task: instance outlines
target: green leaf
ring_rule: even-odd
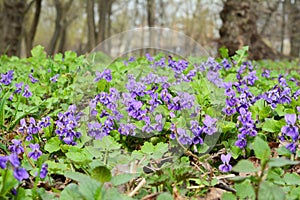
[[[268,182],[265,181],[260,184],[258,195],[258,199],[268,199],[277,200],[281,200],[285,199],[285,194],[283,190],[275,184]]]
[[[287,173],[286,175],[285,173],[284,180],[285,181],[287,185],[300,185],[300,176],[298,174],[294,173]]]
[[[47,191],[43,188],[38,188],[37,191],[42,200],[54,200],[59,199],[55,196],[57,195],[53,193],[51,193]]]
[[[173,200],[173,196],[169,193],[167,192],[163,192],[165,193],[161,193],[157,198],[157,200]]]
[[[79,182],[79,186],[78,190],[82,196],[86,199],[96,199],[93,197],[95,197],[101,185],[100,182],[99,182],[87,175],[77,172],[68,171],[64,173],[64,176],[71,179],[76,181]]]
[[[293,161],[288,159],[282,158],[271,158],[268,163],[268,166],[271,167],[282,167],[288,165],[295,165],[300,163],[299,161]]]
[[[254,141],[253,145],[255,156],[259,159],[263,161],[265,161],[269,159],[270,155],[271,154],[270,149],[266,141],[265,141],[259,137],[256,137]]]
[[[236,123],[232,122],[229,122],[225,121],[225,123],[222,127],[222,131],[225,133],[231,131],[231,130],[236,128]]]
[[[111,188],[106,190],[105,191],[103,196],[103,200],[132,200],[134,199],[126,195],[120,193],[117,188]]]
[[[101,139],[103,140],[94,140],[93,143],[95,148],[100,148],[100,149],[109,151],[112,150],[116,150],[120,149],[121,145],[115,141],[113,137],[109,136],[106,136]]]
[[[236,55],[235,55],[232,57],[234,61],[235,60],[237,63],[237,65],[240,65],[243,60],[245,60],[248,55],[249,46],[248,48],[248,46],[244,46],[243,48],[236,51]]]
[[[281,128],[284,124],[282,122],[272,119],[267,118],[264,123],[262,127],[262,131],[263,130],[267,132],[272,132],[272,133],[276,132],[280,132]]]
[[[46,53],[44,51],[44,47],[40,46],[42,45],[38,45],[34,47],[31,51],[31,53],[32,57],[36,58],[41,59],[41,60],[46,59]]]
[[[60,146],[61,142],[58,137],[53,137],[49,140],[48,140],[44,148],[44,149],[50,153],[56,152],[56,151],[60,150]]]
[[[70,184],[66,186],[68,187],[64,188],[64,189],[60,194],[60,200],[67,200],[76,199],[80,200],[83,199],[81,195],[78,192],[78,185],[77,185],[73,183]]]
[[[76,163],[84,163],[89,162],[92,160],[87,156],[89,155],[87,155],[83,152],[82,151],[76,152],[74,152],[70,151],[66,153],[67,158],[71,160]]]
[[[123,184],[128,182],[137,176],[134,174],[124,173],[126,174],[120,174],[112,177],[111,181],[114,186],[122,185]]]
[[[291,150],[290,152],[285,146],[280,146],[280,147],[276,149],[276,150],[278,154],[279,155],[288,157],[291,156],[292,152],[291,154]]]
[[[238,198],[233,194],[228,192],[224,192],[222,195],[222,198],[220,199],[225,200],[235,200]]]
[[[13,174],[13,170],[6,169],[4,170],[0,169],[1,172],[2,170],[2,172],[1,176],[2,174],[0,181],[1,179],[1,186],[0,197],[2,197],[6,196],[7,193],[11,191],[10,190],[18,185],[18,181],[14,178]],[[3,186],[3,176],[5,179],[5,183]]]
[[[91,177],[101,182],[102,183],[109,182],[111,180],[112,176],[111,172],[107,167],[103,166],[99,166],[95,168],[94,168],[91,175],[93,176]]]
[[[278,116],[283,116],[287,113],[284,112],[285,107],[281,104],[276,105],[276,108],[274,110],[276,113],[277,111]]]
[[[4,124],[5,116],[5,108],[4,108],[6,100],[7,100],[9,95],[10,95],[10,92],[8,92],[1,98],[0,105],[0,112],[1,110],[0,117],[0,124]]]
[[[260,169],[255,168],[253,164],[254,163],[252,163],[248,160],[241,160],[233,167],[233,171],[239,172],[242,173],[247,173],[256,172]]]
[[[229,52],[227,48],[223,46],[223,48],[222,46],[219,50],[219,52],[222,58],[229,58],[229,53],[227,52]]]
[[[203,144],[198,146],[197,150],[197,154],[198,152],[199,154],[207,152],[207,151],[210,147],[205,143],[203,143]]]
[[[255,192],[253,186],[251,184],[250,180],[248,179],[246,180],[241,183],[235,184],[234,186],[236,190],[236,195],[241,199],[254,199],[255,195]]]
[[[154,152],[154,148],[153,144],[149,142],[145,142],[143,146],[141,147],[141,151],[144,153],[148,154],[152,154]]]

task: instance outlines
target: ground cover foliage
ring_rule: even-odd
[[[238,50],[235,56],[229,57],[226,49],[221,49],[221,58],[192,58],[183,59],[178,56],[162,54],[117,59],[109,65],[101,64],[102,55],[78,56],[73,52],[47,57],[41,45],[32,49],[32,57],[22,59],[15,57],[2,56],[0,60],[1,83],[0,88],[0,126],[1,133],[0,154],[0,199],[219,199],[300,199],[299,155],[300,97],[300,76],[298,70],[289,70],[299,67],[298,61],[288,62],[263,61],[257,62],[246,60],[248,47]]]

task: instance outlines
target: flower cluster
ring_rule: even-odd
[[[105,69],[104,71],[100,73],[101,72],[96,72],[96,79],[95,77],[94,82],[97,82],[101,80],[102,79],[104,79],[109,82],[112,80],[111,70],[109,69]]]
[[[290,143],[286,145],[286,148],[290,150],[291,152],[295,153],[297,148],[298,143],[300,139],[299,134],[299,130],[296,123],[297,118],[297,115],[295,114],[286,114],[285,116],[285,120],[287,124],[288,125],[284,126],[281,128],[282,136],[281,136],[278,138],[282,141],[288,139],[286,140],[291,141]],[[297,107],[298,111],[300,112],[300,107]],[[299,118],[300,118],[300,114],[298,117]]]
[[[256,127],[254,121],[251,117],[251,112],[246,109],[247,108],[242,107],[239,109],[239,113],[238,120],[242,125],[239,129],[238,139],[235,144],[237,146],[240,148],[245,148],[247,145],[247,141],[246,137],[249,136],[253,137],[257,135]]]
[[[11,84],[12,80],[13,80],[14,72],[13,70],[9,70],[9,71],[3,74],[1,74],[1,78],[0,82],[5,85],[7,85]]]
[[[37,134],[40,130],[42,128],[38,125],[33,117],[30,117],[29,124],[26,122],[25,118],[21,119],[20,121],[20,125],[21,125],[19,129],[19,132],[23,133],[26,137],[27,138],[25,139],[29,141],[33,139],[33,135]]]
[[[11,144],[8,148],[10,152],[10,154],[6,156],[0,156],[0,166],[3,170],[7,168],[7,163],[9,162],[12,167],[14,172],[13,173],[14,177],[19,181],[30,178],[29,177],[29,175],[26,169],[21,166],[21,162],[20,161],[19,156],[23,156],[21,155],[24,154],[24,145],[21,140],[13,139]],[[39,144],[29,144],[29,148],[30,147],[32,151],[27,154],[28,158],[32,158],[33,160],[37,160],[42,154],[42,153],[39,149]],[[45,164],[44,163],[41,169],[40,176],[41,178],[45,178],[48,172],[47,169],[47,165]]]
[[[123,116],[118,110],[118,105],[117,103],[120,98],[120,95],[118,91],[114,88],[110,88],[110,93],[102,92],[100,94],[96,95],[94,99],[91,100],[90,105],[91,110],[90,112],[91,116],[94,116],[99,115],[100,118],[105,119],[103,123],[99,122],[93,122],[88,124],[89,131],[88,132],[90,136],[96,139],[101,139],[105,136],[109,135],[110,132],[115,129],[114,124],[115,126],[115,120],[118,121],[123,118]],[[97,109],[97,105],[101,107],[102,108],[101,113],[98,113]]]
[[[199,144],[202,145],[203,143],[203,138],[205,135],[212,135],[217,132],[217,128],[216,125],[217,119],[213,118],[208,115],[206,115],[203,121],[203,125],[202,128],[197,120],[191,120],[190,122],[190,126],[189,130],[186,130],[182,128],[177,128],[173,123],[170,129],[172,131],[170,137],[171,139],[175,139],[177,134],[179,142],[183,144],[184,145],[190,145],[194,144],[195,145]],[[190,131],[193,135],[191,137],[189,133]]]
[[[74,105],[70,105],[69,108],[67,112],[58,114],[58,119],[56,122],[56,128],[55,133],[59,136],[60,140],[64,141],[67,144],[72,145],[76,145],[76,139],[80,138],[81,137],[81,133],[75,130],[78,126],[78,123],[80,119],[81,113],[77,114],[75,113],[76,111],[76,106]]]
[[[277,85],[275,85],[272,89],[268,91],[264,94],[263,93],[262,97],[274,110],[278,104],[282,104],[287,103],[287,104],[291,103],[292,98],[291,94],[291,90],[289,87],[285,87],[283,88]]]

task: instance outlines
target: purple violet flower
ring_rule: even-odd
[[[4,84],[4,85],[8,85],[12,82],[13,78],[14,72],[13,70],[9,70],[9,71],[3,74],[1,74],[1,78],[0,82]]]
[[[22,95],[23,97],[28,98],[32,96],[32,93],[29,89],[29,85],[25,85],[23,94]]]
[[[8,147],[9,151],[12,153],[14,153],[19,154],[24,152],[24,147],[23,149],[22,142],[20,140],[14,139],[12,140],[13,144]]]
[[[5,169],[6,167],[7,162],[9,158],[8,156],[0,156],[0,168]]]
[[[282,132],[284,136],[285,135],[292,137],[294,141],[299,136],[298,127],[296,126],[295,125],[297,117],[296,114],[287,114],[286,113],[285,118],[287,125],[282,127],[281,132]]]
[[[16,87],[16,91],[15,89],[14,94],[20,94],[22,92],[22,88],[24,83],[22,82],[18,83],[16,83],[15,85]]]
[[[30,78],[30,80],[33,84],[39,81],[38,79],[34,78],[32,74],[30,73],[28,77]]]
[[[203,130],[203,132],[209,135],[210,135],[214,134],[217,130],[216,125],[217,119],[213,118],[208,115],[206,115],[204,120],[203,121],[204,125]]]
[[[219,166],[219,170],[225,173],[229,172],[230,170],[231,172],[232,167],[229,163],[231,158],[231,154],[229,153],[226,155],[222,154],[221,157],[222,162],[224,163]]]
[[[50,79],[51,82],[57,82],[57,80],[60,74],[57,74],[52,77]]]
[[[42,153],[39,148],[40,148],[39,144],[31,144],[29,145],[32,150],[32,151],[28,153],[28,157],[30,158],[34,158],[32,159],[37,160],[42,154]]]
[[[15,168],[14,171],[13,176],[14,174],[14,176],[18,181],[22,181],[22,180],[30,178],[29,177],[29,175],[27,171],[25,170],[27,169],[21,168]]]
[[[42,165],[40,173],[40,178],[42,178],[42,179],[46,177],[48,173],[48,165],[49,164],[46,163],[42,164]]]

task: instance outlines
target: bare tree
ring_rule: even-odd
[[[6,54],[9,56],[14,56],[12,55],[20,56],[21,48],[21,42],[23,27],[23,23],[25,14],[26,6],[26,1],[22,0],[13,0],[15,1],[7,0],[3,0],[3,1],[0,8],[0,33],[1,31],[0,38],[0,54]]]
[[[29,56],[30,54],[31,48],[32,50],[34,38],[36,33],[39,20],[41,11],[42,4],[42,0],[35,0],[31,3],[35,2],[35,6],[34,15],[31,25],[30,29],[27,33],[25,29],[24,32],[25,36],[26,50],[26,55]],[[31,5],[29,3],[28,8],[28,10]]]
[[[271,48],[266,44],[258,33],[256,24],[257,18],[255,11],[257,5],[255,1],[249,0],[240,1],[232,0],[228,0],[224,2],[223,9],[220,14],[223,24],[220,30],[220,35],[221,37],[220,42],[220,46],[226,46],[229,50],[229,54],[232,55],[240,48],[246,45],[250,46],[249,51],[249,55],[250,59],[265,59],[263,58],[275,59],[277,55],[272,48]]]
[[[289,34],[291,47],[290,56],[295,57],[299,57],[300,49],[300,25],[299,27],[300,19],[300,0],[296,0],[292,1],[290,0],[286,0],[288,12],[288,32]]]
[[[70,9],[73,2],[73,0],[69,0],[65,3],[64,3],[60,0],[54,0],[54,4],[56,11],[55,26],[53,35],[49,44],[48,52],[51,56],[52,55],[56,52],[56,48],[58,52],[62,52],[64,49],[65,39],[66,41],[67,28],[72,22],[76,17],[75,16],[68,18],[68,12]],[[58,49],[57,47],[58,44]]]
[[[94,0],[87,0],[86,3],[87,21],[88,29],[88,33],[87,40],[88,38],[87,45],[87,50],[89,51],[96,46],[96,40],[97,36],[95,24],[95,14],[94,10],[95,2]]]

